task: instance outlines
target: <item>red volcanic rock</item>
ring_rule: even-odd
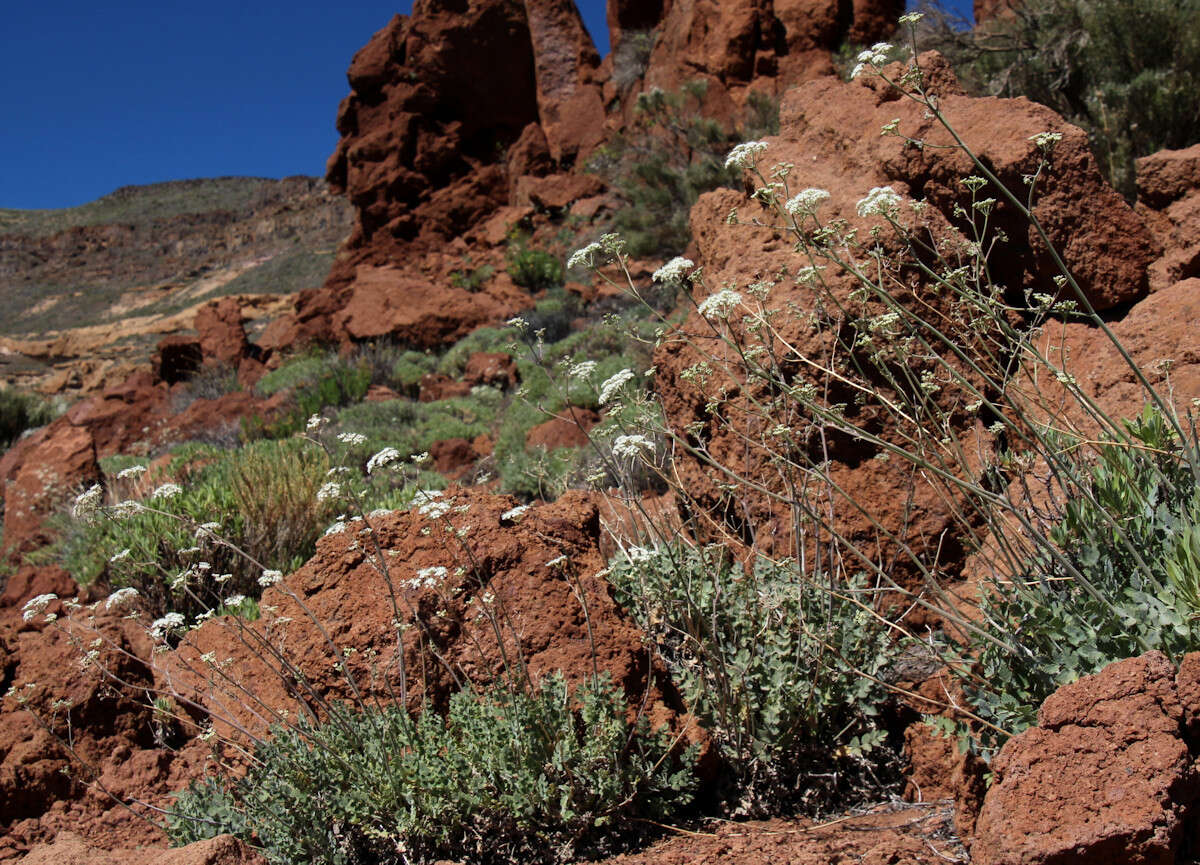
[[[452,480],[459,480],[467,473],[484,454],[478,453],[470,440],[459,437],[435,442],[430,448],[430,455],[438,473]]]
[[[516,363],[510,354],[503,352],[474,352],[468,359],[463,378],[468,385],[489,385],[504,390],[508,390],[515,386],[520,379]]]
[[[494,681],[520,662],[535,680],[561,669],[573,686],[598,671],[609,673],[636,706],[644,704],[652,722],[684,724],[677,701],[658,689],[659,672],[650,665],[641,634],[619,611],[603,579],[595,576],[606,564],[597,547],[600,530],[597,506],[584,494],[570,491],[553,504],[535,505],[521,514],[510,514],[517,500],[472,489],[451,489],[424,508],[373,517],[370,536],[382,549],[388,577],[368,557],[353,522],[343,532],[320,539],[314,558],[263,596],[264,617],[246,626],[286,643],[289,659],[323,698],[346,698],[349,686],[332,661],[330,646],[354,648],[344,660],[365,694],[390,700],[403,693],[414,707],[423,697],[439,707],[467,681],[480,685]],[[202,701],[222,718],[261,729],[264,714],[286,708],[294,711],[296,695],[287,680],[246,649],[255,642],[230,632],[238,623],[216,619],[191,632],[175,655],[160,658],[159,683]],[[218,679],[205,675],[201,654],[213,651],[231,679],[247,686],[262,702],[251,709],[234,690],[222,691]],[[325,636],[311,625],[310,614],[324,625]],[[398,646],[396,619],[405,623]]]
[[[535,68],[539,117],[552,159],[561,164],[572,164],[579,155],[585,156],[603,141],[604,133],[604,106],[599,85],[593,80],[600,60],[574,0],[526,0],[525,5]]]
[[[1153,291],[1161,290],[1181,280],[1200,276],[1200,144],[1184,150],[1165,151],[1137,160],[1139,211],[1155,229],[1156,236],[1163,246],[1163,256],[1151,266],[1150,286]]]
[[[230,835],[223,835],[171,849],[156,849],[148,848],[111,850],[97,846],[74,832],[66,831],[57,836],[52,844],[37,845],[20,861],[20,865],[265,865],[266,861],[258,853]]]
[[[457,340],[485,323],[505,320],[527,304],[527,294],[515,285],[506,273],[498,273],[489,282],[484,291],[474,292],[448,284],[433,287],[426,280],[392,268],[364,266],[358,268],[354,279],[345,292],[346,302],[332,318],[332,332],[358,341],[388,335],[415,346],[433,347]]]
[[[1180,731],[1183,714],[1172,665],[1161,653],[1152,653],[1120,662],[1062,688],[1046,700],[1039,713],[1039,725],[1008,741],[992,763],[994,779],[980,813],[970,859],[979,865],[1058,865],[1120,862],[1166,865],[1173,864],[1183,836],[1185,818],[1200,792],[1192,757]]]
[[[20,607],[29,599],[39,595],[51,593],[55,594],[60,598],[74,597],[80,589],[67,572],[56,566],[26,566],[19,570],[9,578],[0,597],[0,608],[11,607]]]
[[[5,483],[3,549],[9,553],[27,550],[47,538],[46,520],[73,494],[79,492],[82,485],[99,477],[96,441],[87,429],[64,423],[60,419],[36,434],[13,478]]]
[[[419,385],[419,401],[423,403],[464,396],[470,393],[470,385],[465,382],[457,381],[442,373],[429,373],[422,376]]]
[[[198,310],[194,322],[205,363],[220,363],[236,368],[243,357],[247,356],[250,346],[245,331],[242,318],[241,301],[236,296],[229,296],[209,303]]]
[[[531,428],[526,435],[526,443],[528,447],[544,447],[548,450],[564,447],[582,447],[587,445],[589,441],[587,433],[599,423],[601,419],[599,414],[592,410],[575,407],[569,407],[564,413],[563,417],[552,418]]]
[[[543,210],[563,212],[568,209],[577,201],[599,195],[605,191],[606,187],[602,180],[592,175],[570,174],[558,174],[544,177],[522,177],[518,179],[514,188],[514,201],[517,206],[530,205]]]

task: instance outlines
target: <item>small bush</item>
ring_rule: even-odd
[[[978,673],[966,676],[965,685],[982,718],[1014,734],[1036,723],[1036,710],[1058,687],[1099,671],[1109,663],[1156,649],[1176,658],[1200,646],[1197,616],[1200,612],[1200,570],[1193,552],[1200,525],[1200,500],[1194,468],[1200,465],[1200,451],[1195,440],[1182,443],[1159,411],[1148,406],[1141,417],[1124,424],[1130,437],[1126,443],[1109,436],[1075,494],[1065,498],[1061,517],[1049,534],[1056,553],[1036,556],[1013,581],[988,580],[981,606],[983,626],[995,640],[976,639]],[[1065,454],[1078,448],[1081,443],[1065,437],[1058,443]],[[1000,743],[984,730],[984,744],[993,747]]]
[[[769,810],[793,792],[830,794],[821,781],[803,777],[814,769],[823,779],[884,743],[887,733],[879,727],[879,710],[888,695],[878,679],[889,658],[889,630],[873,610],[874,595],[855,583],[830,592],[816,585],[790,562],[774,563],[761,556],[748,573],[720,546],[698,548],[675,545],[651,551],[635,548],[610,563],[610,577],[618,600],[656,643],[688,705],[721,746],[744,793],[742,808],[751,812]]]
[[[544,680],[537,695],[497,687],[484,695],[463,691],[452,697],[445,719],[428,709],[416,719],[395,707],[359,712],[336,706],[327,722],[274,730],[274,738],[257,745],[254,765],[244,778],[228,781],[212,779],[196,783],[180,794],[165,825],[175,845],[229,831],[258,846],[271,863],[429,862],[436,860],[557,862],[598,849],[623,832],[636,834],[635,818],[665,819],[690,802],[694,783],[690,768],[693,752],[672,757],[672,741],[665,731],[651,731],[645,717],[629,723],[625,698],[606,681],[584,685],[572,697],[561,675]]]
[[[532,291],[539,291],[561,286],[563,282],[563,264],[558,258],[541,249],[529,248],[523,240],[517,240],[510,247],[509,254],[508,273],[516,284]]]
[[[454,271],[451,275],[450,280],[452,285],[472,293],[478,292],[491,280],[495,273],[495,269],[490,265],[485,264],[475,268]]]
[[[269,396],[286,389],[291,389],[295,407],[280,418],[267,422],[257,418],[243,420],[243,433],[248,438],[281,438],[303,429],[308,418],[328,408],[345,406],[361,401],[372,384],[373,368],[369,358],[345,359],[333,353],[309,353],[298,357],[263,377],[256,387],[260,395]]]
[[[6,450],[14,444],[26,430],[42,426],[53,420],[56,414],[51,404],[37,395],[17,391],[9,387],[0,387],[0,452]]]

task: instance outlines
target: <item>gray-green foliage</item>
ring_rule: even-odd
[[[636,123],[629,130],[611,138],[591,160],[590,169],[608,178],[628,203],[617,213],[614,225],[633,256],[681,253],[690,239],[689,211],[701,193],[723,186],[737,186],[741,175],[726,168],[723,161],[733,143],[778,132],[778,104],[767,97],[754,93],[748,100],[745,119],[739,128],[729,128],[703,113],[705,81],[693,81],[671,94],[657,88],[639,94],[636,105]]]
[[[967,85],[1002,96],[1024,96],[1051,107],[1087,131],[1101,168],[1117,188],[1131,198],[1135,189],[1134,159],[1164,148],[1183,148],[1200,140],[1200,0],[1021,0],[1010,14],[998,16],[968,35],[945,28],[922,41],[947,53]]]
[[[665,819],[691,802],[693,751],[681,753],[665,730],[652,731],[644,717],[630,723],[625,698],[605,680],[587,684],[571,694],[560,674],[544,679],[536,695],[499,686],[484,694],[462,691],[452,697],[445,718],[428,709],[415,718],[396,707],[361,712],[336,706],[326,722],[275,730],[273,737],[259,744],[250,773],[238,780],[212,779],[196,783],[180,794],[167,821],[167,831],[176,845],[228,831],[258,845],[271,863],[407,863],[449,858],[459,861],[564,861],[634,828],[634,818]]]
[[[0,453],[10,447],[26,430],[44,425],[53,420],[55,413],[52,405],[44,399],[34,394],[22,392],[8,387],[0,387]]]
[[[562,261],[546,250],[529,247],[525,239],[517,238],[510,245],[507,271],[516,284],[533,291],[539,291],[563,285],[564,274]]]
[[[979,676],[969,678],[966,686],[982,718],[1014,734],[1035,723],[1037,708],[1057,687],[1098,671],[1111,662],[1158,649],[1176,658],[1200,646],[1196,617],[1200,612],[1200,561],[1194,553],[1200,507],[1196,472],[1200,467],[1200,452],[1194,439],[1182,443],[1158,410],[1148,406],[1140,417],[1126,423],[1127,441],[1106,438],[1093,465],[1083,468],[1083,481],[1066,500],[1060,519],[1049,535],[1055,551],[1038,555],[1014,581],[989,581],[982,603],[983,624],[998,640],[977,640]],[[1062,453],[1077,451],[1078,443],[1062,438]],[[995,745],[994,736],[984,732],[985,745]]]
[[[831,593],[800,573],[792,562],[772,562],[761,556],[748,573],[720,546],[699,548],[670,545],[654,551],[635,549],[611,562],[609,578],[619,601],[654,640],[687,704],[723,748],[739,779],[759,801],[768,802],[790,790],[802,792],[809,783],[802,775],[814,768],[826,778],[841,756],[858,757],[883,743],[887,734],[879,727],[879,710],[888,695],[877,679],[889,656],[889,628],[872,611],[873,596],[854,583]]]

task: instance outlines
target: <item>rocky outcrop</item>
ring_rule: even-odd
[[[1163,254],[1150,268],[1150,285],[1152,290],[1160,290],[1182,280],[1200,276],[1200,143],[1184,150],[1160,152],[1137,160],[1138,210],[1154,228],[1156,236],[1163,246]]]
[[[1178,672],[1161,653],[1152,653],[1110,665],[1101,672],[1064,687],[1046,700],[1039,712],[1039,725],[1009,740],[992,763],[994,780],[983,804],[971,850],[971,861],[980,865],[1085,865],[1118,862],[1146,865],[1174,865],[1188,820],[1194,820],[1200,782],[1193,755],[1198,743],[1183,724],[1197,712],[1195,674],[1200,656],[1190,655]],[[1190,698],[1186,708],[1180,697]]]
[[[781,106],[781,135],[769,140],[763,167],[791,162],[790,188],[820,187],[832,196],[820,211],[823,224],[840,218],[866,238],[875,223],[856,212],[856,204],[872,187],[890,185],[902,196],[927,202],[921,230],[949,248],[964,241],[954,209],[964,193],[960,181],[975,170],[965,154],[944,146],[950,139],[914,104],[871,79],[847,83],[827,77],[790,90]],[[976,99],[962,95],[950,72],[937,55],[923,55],[922,68],[941,91],[940,107],[964,139],[1008,186],[1019,189],[1040,158],[1030,135],[1053,130],[1063,134],[1034,210],[1094,304],[1102,309],[1136,300],[1146,294],[1146,268],[1157,252],[1151,235],[1137,214],[1103,181],[1087,148],[1086,135],[1044,108],[1023,100]],[[826,359],[834,351],[832,330],[808,326],[809,315],[817,312],[818,292],[788,277],[806,263],[773,231],[727,223],[727,215],[737,209],[744,223],[763,214],[744,192],[721,190],[703,196],[691,213],[696,256],[707,286],[746,286],[769,279],[772,283],[768,301],[794,358]],[[839,493],[858,505],[844,508],[839,529],[861,549],[890,549],[901,538],[916,555],[936,556],[941,566],[953,569],[961,559],[952,496],[914,480],[901,460],[877,461],[863,445],[835,435],[823,443]],[[706,354],[714,369],[725,359],[740,367],[708,322],[694,311],[683,330],[699,336],[694,346],[682,341],[670,342],[656,353],[657,386],[673,428],[694,430],[716,459],[769,485],[777,475],[769,454],[778,444],[751,411],[736,430],[714,420],[706,407],[725,380],[689,384],[684,373]],[[750,495],[732,503],[721,491],[725,480],[690,459],[676,462],[686,487],[731,536],[749,542],[753,526],[764,543],[787,543],[790,520]],[[991,218],[1011,240],[993,259],[993,276],[1000,284],[1033,288],[1049,285],[1053,270],[1032,231],[1000,206]],[[855,404],[855,397],[796,360],[794,375],[820,389],[831,387],[829,401]],[[732,418],[750,401],[773,398],[751,381],[728,383]],[[830,291],[847,306],[858,283],[830,266],[822,275]],[[948,298],[911,280],[900,299],[939,308]],[[897,433],[884,418],[859,414],[858,423],[885,438]],[[964,436],[979,437],[977,453],[991,447],[971,417],[959,416]],[[879,130],[897,118],[901,135],[928,142],[921,148]],[[900,251],[886,231],[878,241],[889,252]],[[950,395],[941,391],[948,412],[959,411]]]

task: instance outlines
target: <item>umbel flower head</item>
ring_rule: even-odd
[[[730,313],[739,307],[743,300],[741,294],[730,289],[724,289],[707,298],[698,305],[698,312],[709,321],[727,319]]]
[[[728,155],[725,162],[725,169],[743,169],[754,166],[767,148],[767,143],[762,141],[750,141],[735,146]]]
[[[694,267],[694,262],[689,259],[677,256],[656,270],[652,277],[653,282],[678,282],[683,280]]]
[[[866,196],[857,203],[856,208],[859,216],[881,215],[886,216],[895,212],[901,201],[900,195],[890,186],[872,188]]]

